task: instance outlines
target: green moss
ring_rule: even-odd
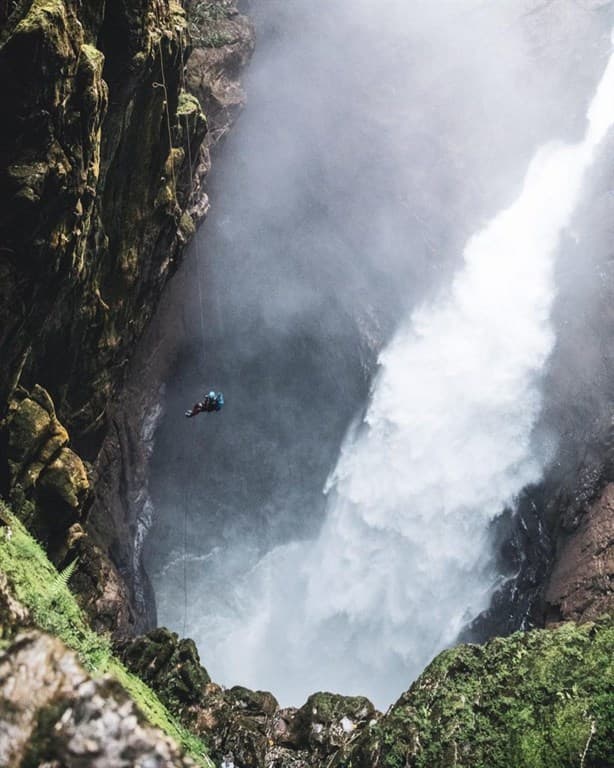
[[[373,766],[431,768],[452,766],[480,768],[578,768],[585,752],[583,768],[605,768],[614,764],[614,618],[605,618],[597,623],[580,626],[564,625],[558,629],[518,633],[508,638],[498,638],[483,646],[461,646],[439,655],[385,718],[363,736],[353,756],[353,767]]]
[[[10,425],[9,450],[11,459],[17,462],[23,461],[34,453],[49,433],[52,427],[52,419],[48,412],[32,399],[26,397],[14,410]]]
[[[132,697],[147,720],[177,741],[199,764],[208,768],[212,765],[206,754],[206,749],[202,742],[178,724],[153,692],[143,682],[133,675],[113,656],[109,640],[93,631],[89,626],[73,595],[67,587],[66,578],[55,569],[40,546],[4,504],[0,501],[0,516],[10,527],[11,535],[7,536],[6,527],[0,528],[0,570],[5,573],[15,593],[16,598],[30,610],[34,622],[41,629],[60,638],[66,645],[76,651],[85,667],[94,675],[111,674]]]
[[[325,692],[318,692],[309,697],[306,704],[301,708],[300,712],[304,712],[310,717],[322,723],[330,723],[346,717],[356,720],[374,716],[374,709],[372,704],[368,699],[358,696],[351,697]]]
[[[57,457],[44,469],[40,479],[40,487],[54,494],[72,509],[78,509],[89,489],[89,483],[84,465],[79,457],[72,450],[63,447]]]
[[[182,214],[178,228],[179,235],[181,239],[185,242],[189,241],[196,231],[196,227],[195,226],[192,218],[187,211]]]
[[[200,103],[196,97],[184,90],[181,90],[179,94],[177,109],[177,115],[181,116],[198,115],[201,111]]]
[[[133,699],[152,724],[165,732],[182,745],[185,750],[201,765],[212,767],[212,762],[207,758],[205,746],[201,740],[177,723],[153,691],[141,680],[137,676],[132,674],[116,659],[111,658],[108,670],[120,683]]]
[[[144,635],[118,645],[117,652],[125,666],[154,690],[171,712],[181,718],[188,714],[188,721],[191,706],[202,703],[205,686],[210,682],[210,677],[201,664],[195,643],[189,639],[179,639],[178,635],[165,628],[158,628]]]

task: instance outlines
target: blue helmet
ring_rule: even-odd
[[[215,391],[211,390],[208,394],[207,397],[212,400],[215,400],[217,396],[216,395]]]

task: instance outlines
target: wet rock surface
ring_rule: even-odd
[[[567,534],[561,544],[545,595],[546,605],[546,622],[549,624],[564,620],[584,621],[593,620],[604,614],[612,613],[614,602],[614,484],[609,483],[598,498],[588,509],[573,532]]]

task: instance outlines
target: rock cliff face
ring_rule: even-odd
[[[188,42],[185,14],[179,4],[165,0],[147,0],[109,4],[37,0],[17,3],[4,23],[0,39],[0,74],[5,85],[5,115],[0,132],[0,188],[4,204],[0,221],[2,306],[0,346],[5,363],[0,380],[0,400],[6,404],[18,380],[27,386],[39,383],[48,388],[60,416],[87,458],[94,455],[105,428],[106,405],[118,390],[128,356],[151,315],[191,225],[187,209],[192,171],[187,162],[188,149],[196,158],[207,125],[197,103],[181,93],[180,80]]]
[[[144,412],[157,392],[154,376],[137,384],[145,393],[142,402],[125,396],[119,403],[133,354],[185,246],[209,206],[204,182],[210,167],[210,148],[226,131],[244,99],[237,79],[251,52],[254,38],[249,24],[230,2],[181,4],[172,0],[126,0],[118,3],[36,0],[0,4],[0,78],[4,84],[4,118],[0,127],[0,330],[0,493],[19,503],[30,502],[35,526],[65,556],[67,528],[82,523],[92,481],[96,488],[97,535],[99,572],[111,577],[118,599],[128,596],[114,565],[104,559],[109,551],[130,585],[139,565],[135,550],[136,508],[142,505],[147,441],[141,449]],[[95,470],[86,470],[82,460],[100,463],[98,483]],[[209,134],[203,109],[211,111]],[[78,529],[70,542],[85,541]]]
[[[594,502],[588,506],[574,528],[560,533],[558,552],[545,590],[546,624],[550,625],[564,620],[585,621],[593,620],[602,615],[612,612],[614,601],[614,484],[609,482]]]
[[[77,655],[56,638],[34,628],[28,610],[14,598],[6,578],[0,573],[0,713],[0,763],[6,767],[45,764],[69,766],[98,766],[106,768],[127,768],[134,765],[177,766],[192,765],[170,739],[147,723],[123,689],[110,677],[93,680],[78,660]]]

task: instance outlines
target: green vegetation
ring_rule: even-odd
[[[189,12],[189,32],[194,44],[201,47],[218,48],[233,42],[232,37],[225,28],[225,23],[229,17],[229,10],[227,4],[221,0],[217,2],[196,2],[191,5]]]
[[[41,629],[60,638],[66,645],[76,651],[85,667],[94,675],[111,674],[132,697],[143,714],[151,724],[165,732],[181,745],[199,765],[209,768],[212,764],[206,755],[206,749],[202,742],[176,722],[151,689],[138,678],[130,673],[113,655],[109,639],[96,634],[89,626],[67,584],[75,564],[71,564],[60,574],[49,561],[44,551],[14,515],[0,501],[0,517],[11,527],[0,527],[0,570],[5,573],[14,591],[16,598],[28,608],[35,624]]]
[[[511,768],[604,768],[614,765],[614,618],[605,618],[597,623],[578,626],[569,623],[555,630],[539,630],[495,639],[483,646],[467,645],[446,651],[436,658],[407,693],[403,695],[386,717],[366,732],[352,756],[352,768],[380,766],[387,768]]]

